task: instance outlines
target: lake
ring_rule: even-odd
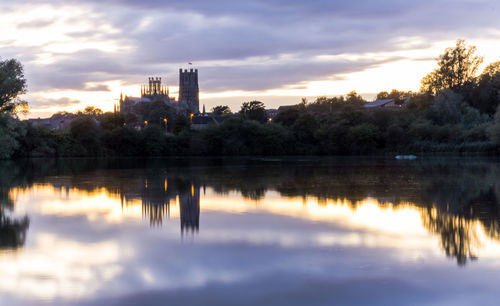
[[[114,160],[84,159],[53,160],[0,161],[0,305],[498,305],[500,276],[500,163],[499,159],[443,157],[400,160],[389,158],[265,158]]]

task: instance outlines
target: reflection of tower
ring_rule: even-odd
[[[181,234],[185,231],[189,232],[190,231],[194,232],[199,230],[200,206],[200,188],[193,185],[191,185],[190,190],[179,195],[180,208]]]

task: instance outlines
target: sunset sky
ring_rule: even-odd
[[[247,1],[213,0],[148,0],[52,1],[2,0],[0,4],[0,58],[18,58],[24,64],[30,92],[25,98],[30,104],[30,117],[46,116],[61,110],[74,111],[90,105],[111,111],[121,92],[131,96],[140,96],[140,85],[146,82],[149,76],[158,76],[171,86],[171,91],[177,93],[178,68],[189,68],[188,61],[199,70],[201,101],[209,109],[218,104],[228,104],[235,111],[243,101],[259,99],[269,107],[298,103],[301,97],[332,96],[355,90],[366,98],[372,98],[374,93],[395,88],[402,90],[418,90],[420,79],[434,68],[436,57],[460,38],[478,47],[478,54],[485,56],[485,63],[500,60],[500,2],[493,0],[431,0],[411,1],[389,0],[353,0],[349,1],[327,0],[259,0]]]

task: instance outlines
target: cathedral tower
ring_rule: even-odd
[[[179,69],[179,103],[185,104],[189,108],[192,113],[199,113],[199,97],[198,74],[198,69],[192,70],[194,69],[187,70]]]

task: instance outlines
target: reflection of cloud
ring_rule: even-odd
[[[201,287],[189,288],[182,290],[158,290],[128,294],[121,297],[99,299],[84,303],[78,305],[112,305],[129,306],[142,305],[146,301],[149,306],[176,305],[189,305],[193,306],[206,305],[230,305],[249,306],[260,305],[289,306],[316,305],[371,305],[376,306],[399,305],[407,305],[409,300],[414,305],[429,305],[438,300],[445,300],[448,295],[458,294],[457,288],[450,288],[446,282],[441,286],[433,286],[433,282],[422,285],[395,275],[373,277],[368,279],[350,278],[341,281],[331,275],[318,278],[311,278],[304,280],[301,276],[289,271],[274,271],[265,273],[258,278],[252,278],[229,282],[213,282]],[[470,295],[463,299],[464,305],[474,304],[478,301]],[[482,289],[483,294],[488,290]]]
[[[26,298],[44,299],[84,297],[90,295],[96,291],[101,290],[104,283],[116,277],[124,269],[117,264],[118,259],[124,255],[115,243],[105,241],[97,243],[89,243],[83,244],[73,241],[63,240],[54,235],[35,233],[36,238],[31,238],[31,247],[16,254],[3,255],[0,264],[2,275],[0,279],[0,287],[2,292],[17,294],[20,290]]]
[[[31,197],[36,196],[38,204],[35,210],[44,215],[50,215],[71,217],[72,216],[84,216],[94,222],[118,223],[127,218],[137,219],[141,219],[142,215],[141,208],[141,201],[138,199],[128,202],[126,206],[122,207],[119,197],[108,192],[104,189],[98,189],[92,192],[88,192],[82,191],[76,188],[57,188],[51,185],[37,185],[25,190],[20,189],[16,191],[19,202],[28,202]],[[176,216],[175,211],[172,215]]]
[[[459,278],[451,284],[445,280],[453,271],[438,248],[436,239],[422,228],[419,209],[411,204],[395,206],[368,198],[353,204],[347,200],[315,200],[311,197],[283,197],[276,192],[267,191],[259,201],[244,200],[240,192],[230,192],[222,197],[209,188],[198,204],[196,199],[188,209],[201,209],[201,215],[187,213],[186,225],[202,226],[193,243],[180,242],[179,215],[164,223],[162,228],[149,228],[141,213],[141,196],[156,200],[156,189],[160,195],[183,190],[188,201],[190,194],[197,198],[198,191],[187,184],[187,188],[176,190],[175,178],[167,185],[161,175],[156,182],[151,178],[145,186],[137,172],[107,170],[119,177],[108,177],[99,171],[68,177],[57,175],[43,179],[54,183],[16,190],[16,209],[24,207],[34,222],[25,248],[16,254],[0,254],[0,270],[6,271],[0,283],[0,292],[37,298],[66,298],[68,304],[83,297],[93,305],[137,303],[135,299],[149,299],[141,293],[153,291],[151,305],[159,299],[164,304],[186,294],[209,297],[209,292],[239,292],[241,286],[252,284],[253,293],[264,292],[267,298],[294,292],[302,293],[320,294],[330,298],[332,290],[339,290],[338,300],[352,298],[362,285],[364,296],[387,302],[383,297],[395,295],[402,300],[409,296],[419,296],[424,292],[452,300],[452,291],[435,289],[438,285],[455,290],[467,288],[471,278]],[[476,285],[489,295],[497,289],[492,286],[481,286],[494,280],[478,278]],[[121,187],[127,190],[131,198],[137,198],[122,207],[118,194]],[[101,296],[125,296],[125,300],[93,300]],[[497,256],[493,251],[485,260],[487,270]],[[75,187],[57,188],[70,180]],[[397,289],[407,291],[394,293],[393,282],[400,285]],[[165,291],[171,300],[160,299]],[[189,180],[182,180],[177,186],[185,185]],[[101,188],[106,182],[114,187]],[[148,193],[136,192],[147,188]]]

